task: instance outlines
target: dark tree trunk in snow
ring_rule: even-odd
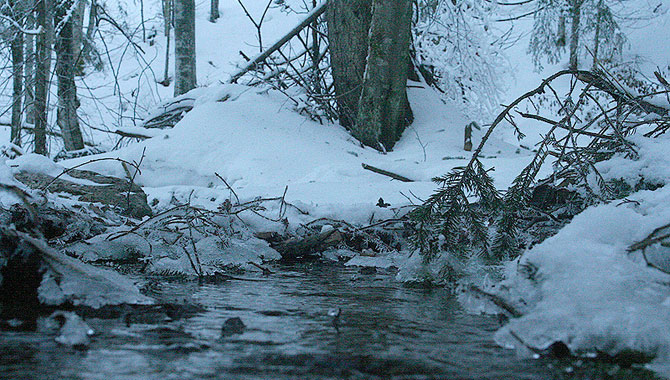
[[[571,15],[572,19],[571,24],[571,32],[570,51],[569,68],[572,70],[578,70],[579,39],[580,27],[581,7],[584,0],[571,0]]]
[[[74,24],[72,18],[69,14],[73,5],[72,0],[63,0],[56,9],[55,22],[60,28],[57,32],[55,46],[57,57],[55,70],[58,82],[57,90],[58,98],[57,121],[60,128],[64,143],[65,149],[69,151],[83,149],[84,145],[82,135],[80,130],[76,111],[78,107],[77,102],[76,87],[74,82],[75,66],[75,59],[73,50],[73,30]]]
[[[23,111],[22,106],[24,70],[24,44],[23,33],[17,30],[11,42],[12,68],[13,84],[11,131],[10,141],[15,144],[21,145],[20,137],[22,126],[22,117]]]
[[[97,28],[97,16],[98,6],[96,0],[91,0],[86,30],[85,37],[83,37],[82,46],[83,44],[82,58],[88,62],[93,62],[93,56],[95,53],[94,38],[94,34]]]
[[[84,21],[84,15],[86,7],[86,0],[78,0],[77,5],[72,15],[73,22],[72,44],[74,63],[76,67],[76,75],[83,75],[83,65],[82,52],[84,33],[83,27]]]
[[[220,17],[219,10],[219,0],[211,0],[210,5],[210,14],[209,21],[214,23]]]
[[[408,77],[409,59],[409,48],[411,32],[412,0],[373,0],[373,13],[369,36],[369,51],[356,123],[352,134],[364,144],[383,151],[391,149],[409,123],[412,118],[407,97],[406,86]]]
[[[350,129],[353,136],[366,145],[379,150],[390,150],[398,139],[404,128],[411,120],[411,113],[406,93],[406,85],[409,66],[409,50],[411,31],[412,0],[385,1],[381,0],[330,0],[327,12],[331,63],[340,119],[340,124]]]
[[[332,73],[334,81],[340,124],[347,128],[353,128],[358,112],[358,107],[368,51],[368,35],[372,16],[371,12],[372,0],[330,0],[326,14],[328,29],[328,35]]]
[[[175,60],[175,80],[174,95],[178,96],[187,92],[196,87],[196,68],[195,45],[195,4],[194,0],[174,0]]]
[[[27,34],[25,37],[24,71],[24,88],[25,96],[24,100],[25,106],[25,121],[29,124],[34,124],[35,120],[34,114],[34,92],[35,84],[34,80],[35,72],[35,52],[34,45],[35,37],[31,34]],[[26,25],[28,29],[34,29],[35,25],[34,13],[31,10],[26,17]]]
[[[46,140],[47,114],[47,104],[50,74],[52,24],[50,17],[51,2],[48,0],[37,0],[36,7],[36,23],[43,28],[43,33],[38,35],[36,45],[36,56],[35,89],[34,109],[35,113],[34,142],[34,152],[38,154],[46,155]]]

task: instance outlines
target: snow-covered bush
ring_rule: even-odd
[[[416,55],[416,62],[424,72],[434,79],[436,85],[443,93],[445,98],[461,105],[464,112],[473,120],[481,122],[497,109],[503,89],[503,79],[508,73],[508,63],[503,53],[504,38],[498,38],[500,34],[492,18],[497,8],[496,3],[471,0],[463,1],[429,0],[420,0],[416,9],[414,31],[414,47]]]

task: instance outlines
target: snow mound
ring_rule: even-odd
[[[631,245],[643,239],[660,226],[666,225],[670,219],[670,189],[666,186],[653,191],[641,190],[628,197],[636,202],[614,202],[589,208],[577,216],[556,235],[531,249],[518,260],[508,264],[504,281],[487,289],[519,308],[523,316],[512,320],[495,334],[496,341],[503,346],[523,350],[527,346],[543,349],[558,341],[565,343],[573,352],[586,355],[602,353],[612,356],[630,350],[644,353],[655,358],[648,366],[670,377],[670,275],[647,265],[641,253],[627,251]],[[668,139],[654,141],[638,139],[641,156],[640,160],[632,161],[617,157],[600,165],[607,179],[621,179],[635,183],[643,177],[665,184],[669,178],[670,160],[662,153],[668,145]],[[659,247],[655,247],[657,254],[669,255],[669,249],[658,252]]]

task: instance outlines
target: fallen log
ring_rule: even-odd
[[[317,258],[317,254],[337,245],[343,241],[343,237],[337,229],[332,229],[316,234],[307,236],[303,238],[294,238],[272,244],[271,247],[280,253],[282,257],[282,261],[289,262],[294,262],[310,260]]]

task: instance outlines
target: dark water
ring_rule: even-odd
[[[513,351],[501,349],[492,340],[493,332],[500,326],[497,318],[466,314],[446,291],[404,288],[387,273],[364,275],[357,269],[332,266],[273,267],[276,272],[269,276],[246,274],[243,280],[231,280],[219,285],[199,285],[191,283],[154,283],[150,288],[153,295],[166,302],[200,304],[205,309],[189,318],[165,321],[162,315],[139,317],[128,326],[124,318],[108,319],[89,318],[87,322],[98,332],[88,350],[80,351],[56,345],[53,332],[0,332],[0,378],[7,379],[312,379],[344,378],[349,379],[587,379],[652,378],[649,373],[637,370],[618,370],[617,366],[567,361],[535,360],[517,357]],[[240,317],[247,327],[243,334],[221,338],[221,325],[230,317]],[[327,310],[342,307],[338,333]]]

